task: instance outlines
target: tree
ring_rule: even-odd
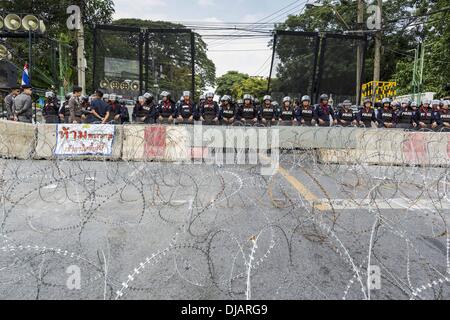
[[[172,91],[173,94],[181,95],[182,92],[191,88],[191,33],[187,31],[186,33],[173,33],[163,32],[149,33],[149,67],[148,88],[152,88],[157,84],[159,88]],[[215,83],[215,64],[207,57],[206,50],[206,44],[198,34],[194,34],[195,48],[196,95],[207,86],[213,86]],[[108,54],[110,57],[125,58],[130,57],[130,52],[137,50],[139,41],[138,34],[122,36],[110,32],[108,38],[103,40],[103,43],[115,44],[107,47]],[[113,22],[114,25],[123,26],[130,26],[151,29],[187,29],[184,25],[161,21],[154,21],[135,19],[121,19]],[[104,36],[108,34],[107,32],[101,34]]]
[[[252,94],[254,97],[261,98],[266,94],[268,84],[268,80],[262,77],[251,77],[246,74],[240,73],[237,71],[229,71],[221,77],[217,79],[217,85],[216,94],[221,95],[230,95],[236,98],[242,98],[244,94]]]
[[[410,51],[417,47],[418,43],[424,41],[427,46],[427,57],[425,61],[424,86],[422,91],[434,91],[442,95],[446,93],[445,84],[449,82],[448,77],[450,56],[448,43],[450,34],[448,20],[450,12],[448,8],[448,0],[392,0],[383,2],[383,26],[381,72],[381,81],[397,80],[399,93],[411,93],[411,84],[414,54]],[[342,33],[346,29],[345,25],[334,11],[337,11],[351,29],[357,30],[356,19],[356,1],[335,1],[325,0],[322,7],[307,8],[301,14],[288,17],[284,23],[277,27],[281,30]],[[309,85],[313,63],[310,54],[314,47],[313,43],[299,41],[299,37],[280,37],[277,47],[279,62],[275,67],[280,88],[274,88],[284,92],[296,89],[305,83]],[[354,76],[347,72],[355,67],[354,62],[342,58],[346,56],[345,40],[340,43],[335,41],[332,46],[328,40],[327,45],[327,52],[334,53],[325,57],[326,69],[323,74],[325,81],[333,81],[338,84],[337,80],[348,83]],[[372,38],[369,32],[368,50],[366,54],[365,75],[364,82],[372,81],[374,48]],[[366,12],[365,19],[369,18]]]
[[[228,71],[228,72],[219,78],[217,79],[217,83],[216,94],[217,94],[221,96],[228,94],[226,95],[232,95],[233,90],[233,86],[236,84],[240,84],[245,80],[249,78],[249,75],[241,73],[237,71]]]
[[[68,83],[73,83],[76,76],[76,43],[75,32],[67,30],[66,21],[68,17],[66,13],[66,8],[70,5],[76,5],[80,6],[82,13],[82,17],[85,29],[85,41],[88,66],[87,78],[88,84],[92,76],[92,32],[94,24],[102,24],[111,22],[114,11],[114,4],[112,0],[42,0],[38,1],[22,0],[15,0],[13,1],[2,1],[0,7],[0,15],[4,16],[9,13],[27,13],[36,15],[42,18],[46,25],[47,31],[44,38],[39,39],[34,42],[33,51],[33,85],[37,87],[48,88],[53,85],[58,87],[58,82],[63,80],[59,79],[58,64],[58,56],[62,54],[58,49],[58,42],[61,38],[67,40],[64,44],[65,48],[69,48],[68,54],[70,71],[66,74]],[[11,50],[14,56],[12,62],[16,64],[20,70],[28,58],[28,45],[27,40],[9,39],[5,43]]]

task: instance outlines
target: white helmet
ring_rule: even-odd
[[[307,101],[311,102],[311,100],[310,96],[306,95],[302,97],[301,100],[302,102]]]
[[[55,97],[55,93],[51,91],[49,91],[45,93],[45,97],[48,98],[53,98]]]
[[[290,102],[291,103],[292,102],[292,98],[288,96],[286,96],[285,98],[284,96],[282,103],[283,101],[283,105],[285,102]]]

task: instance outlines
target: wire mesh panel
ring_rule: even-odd
[[[94,42],[94,63],[93,90],[99,88],[109,94],[113,93],[122,96],[126,99],[135,99],[141,94],[142,80],[142,52],[143,36],[139,28],[135,28],[111,26],[98,26],[95,31]]]
[[[195,51],[195,39],[191,31],[187,29],[150,29],[146,31],[144,55],[145,74],[144,76],[145,90],[151,92],[156,95],[163,91],[167,91],[171,92],[173,99],[178,99],[182,95],[183,91],[190,90],[194,92],[193,70]]]
[[[365,49],[365,39],[361,37],[342,35],[328,34],[322,39],[321,56],[321,60],[319,70],[319,76],[317,90],[317,94],[325,93],[332,96],[333,100],[337,103],[341,102],[346,99],[350,99],[355,104],[357,97],[357,48],[361,43],[361,48]]]
[[[281,100],[283,96],[289,95],[293,98],[301,98],[302,95],[308,95],[313,96],[316,71],[319,46],[319,37],[317,33],[281,31],[277,31],[273,44],[274,52],[270,77],[271,81],[269,89],[276,100]]]

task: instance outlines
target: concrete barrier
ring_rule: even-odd
[[[450,133],[418,132],[410,132],[398,130],[346,128],[290,127],[276,127],[268,128],[246,127],[202,126],[182,125],[178,126],[168,125],[126,125],[124,126],[115,126],[112,154],[108,156],[65,156],[64,159],[83,160],[165,161],[186,161],[199,158],[205,159],[219,151],[240,149],[266,150],[274,147],[273,142],[282,149],[317,150],[318,161],[326,163],[386,165],[450,166]],[[34,125],[0,120],[0,156],[21,159],[56,159],[55,151],[57,140],[57,124],[44,124]]]
[[[191,148],[191,144],[193,133],[193,127],[183,126],[151,125],[124,125],[122,159],[128,161],[184,161],[190,159]]]
[[[325,163],[355,163],[371,165],[400,165],[423,166],[446,166],[450,165],[450,134],[446,133],[422,132],[413,132],[389,130],[384,130],[367,130],[358,134],[356,148],[344,150],[334,149],[323,149],[319,150],[318,155],[319,161]]]
[[[58,133],[56,124],[39,124],[37,127],[37,140],[36,151],[33,158],[36,159],[46,159],[48,160],[57,158],[61,158],[77,160],[120,160],[122,156],[123,132],[123,126],[114,126],[114,140],[112,146],[112,154],[109,156],[93,156],[89,155],[63,156],[59,156],[55,154]]]
[[[22,159],[28,159],[33,156],[35,150],[36,140],[36,126],[29,124],[0,120],[0,156],[4,157]]]

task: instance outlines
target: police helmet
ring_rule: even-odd
[[[301,98],[301,102],[302,102],[306,101],[311,102],[311,100],[310,96],[306,95]]]
[[[214,98],[214,94],[215,93],[210,92],[206,93],[206,96],[207,100],[209,98]]]
[[[371,103],[369,104],[373,105],[373,103],[371,99],[367,98],[365,99],[364,99],[363,103],[364,105],[368,103]]]
[[[413,101],[412,103],[411,101],[411,107],[413,108],[417,108],[418,106],[417,102]]]
[[[276,101],[274,101],[271,103],[273,107],[279,107],[279,103]]]
[[[292,103],[292,98],[288,96],[286,96],[285,98],[284,96],[282,103],[283,101],[283,105],[285,102],[289,102]]]
[[[265,95],[263,99],[264,102],[268,100],[271,102],[272,102],[272,97],[269,95]]]
[[[160,95],[160,97],[165,97],[169,98],[171,94],[169,93],[171,92],[166,91],[162,91]]]
[[[221,99],[222,103],[223,101],[227,101],[230,102],[231,101],[231,97],[227,95],[224,95]]]
[[[201,95],[200,95],[199,99],[202,100],[206,100],[206,96],[203,94]]]
[[[322,94],[320,97],[320,101],[326,101],[324,100],[328,101],[329,99],[328,95],[326,94]]]
[[[244,101],[247,100],[253,101],[253,97],[249,94],[244,94],[243,99]]]
[[[405,98],[404,99],[403,98],[401,102],[402,106],[404,104],[410,105],[411,103],[410,99],[406,98]]]
[[[147,100],[153,100],[154,97],[153,96],[151,93],[146,92],[143,96],[144,99]]]
[[[190,91],[183,91],[183,95],[182,98],[187,96],[191,97],[192,95]]]
[[[441,102],[439,101],[441,100],[432,100],[431,105],[436,106],[436,105],[439,106]]]
[[[382,99],[382,104],[384,105],[385,104],[389,104],[390,105],[391,103],[391,99],[389,98],[386,98]]]
[[[425,105],[425,104],[430,105],[431,103],[430,99],[426,98],[425,98],[422,100],[422,104]]]
[[[349,100],[345,100],[342,104],[342,106],[347,107],[351,107],[352,105],[351,101]]]
[[[51,91],[49,91],[45,93],[45,97],[48,98],[53,98],[55,97],[55,93]]]
[[[259,104],[260,102],[258,98],[255,98],[254,101],[255,104]]]

